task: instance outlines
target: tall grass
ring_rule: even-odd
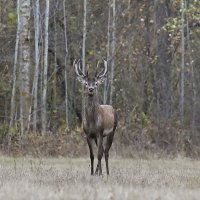
[[[18,200],[25,199],[33,199],[42,200],[46,199],[50,200],[63,199],[83,199],[87,200],[102,199],[128,199],[140,200],[149,199],[199,199],[200,195],[200,162],[187,159],[163,160],[143,160],[119,159],[111,160],[110,165],[110,170],[111,174],[108,178],[105,174],[105,166],[103,164],[104,176],[90,176],[89,159],[64,159],[66,158],[46,159],[42,158],[38,159],[34,159],[29,157],[16,158],[0,157],[0,199],[14,199]]]

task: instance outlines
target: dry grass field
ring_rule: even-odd
[[[110,159],[110,170],[111,174],[108,178],[106,175],[101,177],[95,176],[90,176],[89,159],[87,158],[78,159],[60,158],[43,158],[39,159],[27,157],[21,158],[0,157],[0,199],[17,200],[62,200],[67,199],[74,200],[78,199],[89,200],[102,200],[106,199],[115,200],[155,200],[166,199],[170,200],[177,199],[185,200],[200,199],[200,161],[191,160],[187,158],[170,160],[162,159],[153,160],[125,159]],[[105,166],[103,161],[103,172],[105,173]]]

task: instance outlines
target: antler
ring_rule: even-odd
[[[103,59],[104,67],[104,68],[97,76],[97,72],[96,71],[96,76],[97,78],[101,78],[105,76],[107,72],[108,69],[107,65],[107,61]],[[97,67],[97,71],[99,66],[99,62],[98,60]]]
[[[76,60],[76,58],[73,63],[74,68],[75,66],[75,71],[77,75],[78,76],[83,78],[86,77],[85,73],[81,70],[80,63],[80,59]],[[81,75],[80,73],[81,71]]]

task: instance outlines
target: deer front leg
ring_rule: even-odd
[[[109,133],[111,134],[107,136],[107,138],[105,150],[105,159],[106,165],[107,175],[109,175],[109,166],[108,162],[109,156],[109,151],[113,141],[114,132],[111,132],[113,133]]]
[[[104,152],[103,147],[103,136],[101,135],[99,136],[98,149],[98,155],[97,156],[98,160],[97,167],[95,173],[96,174],[102,175],[101,158],[102,160],[103,152]]]
[[[94,173],[94,157],[93,148],[92,139],[91,138],[87,138],[87,141],[90,153],[91,167],[91,175],[95,174]]]

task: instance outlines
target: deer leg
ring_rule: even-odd
[[[97,176],[99,168],[98,162],[96,168],[95,173]],[[95,139],[95,142],[96,146],[98,147],[97,137],[95,137],[94,141]]]
[[[96,146],[98,146],[97,137],[94,138]]]
[[[91,175],[95,174],[94,173],[94,155],[93,150],[92,139],[91,138],[87,138],[87,141],[90,153],[91,167]]]
[[[105,157],[106,167],[107,175],[109,175],[109,166],[108,162],[109,156],[109,151],[113,141],[114,132],[111,132],[113,133],[109,133],[111,134],[107,136],[107,138],[105,150]]]
[[[95,173],[97,176],[99,168],[98,162],[96,168]]]
[[[96,170],[96,172],[94,173],[98,174],[99,172],[99,175],[102,175],[101,158],[102,160],[103,152],[104,152],[103,147],[103,137],[101,134],[99,137],[98,148],[98,152],[97,159],[98,157],[98,162]]]

